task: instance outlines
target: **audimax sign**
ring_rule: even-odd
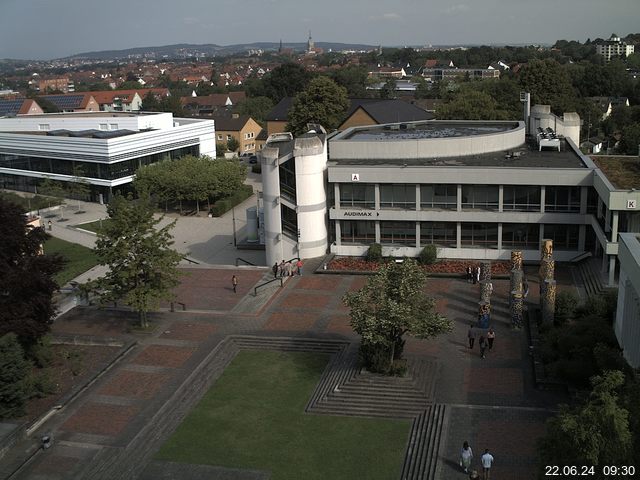
[[[343,214],[344,217],[374,217],[374,212],[376,217],[380,215],[379,212],[365,211],[344,211]]]

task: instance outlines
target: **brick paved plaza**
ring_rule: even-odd
[[[190,269],[178,291],[178,299],[187,305],[187,311],[164,311],[150,316],[157,328],[147,335],[129,332],[134,316],[125,311],[78,308],[58,320],[54,326],[54,334],[104,336],[138,341],[137,345],[76,400],[48,421],[44,428],[54,433],[55,445],[37,457],[20,477],[36,479],[99,478],[150,478],[157,467],[152,456],[171,432],[162,429],[163,418],[157,414],[174,403],[166,418],[178,422],[197,399],[188,395],[203,389],[207,370],[197,370],[216,355],[216,347],[230,334],[345,340],[358,342],[349,325],[348,311],[340,301],[346,292],[360,288],[367,281],[365,276],[337,275],[310,275],[290,278],[252,313],[235,314],[234,309],[252,300],[253,288],[269,272],[255,269],[197,269]],[[561,398],[534,389],[525,331],[512,331],[507,318],[507,280],[494,280],[494,313],[492,321],[496,334],[494,347],[484,360],[479,357],[478,347],[470,351],[466,341],[467,326],[476,316],[479,288],[461,279],[429,278],[426,292],[437,299],[437,308],[454,322],[454,332],[431,341],[408,339],[405,352],[408,356],[427,359],[438,364],[433,401],[446,406],[435,479],[465,479],[458,466],[458,454],[464,440],[469,441],[478,460],[484,449],[489,448],[496,459],[492,479],[499,480],[534,478],[535,440],[543,434],[545,421]],[[267,478],[256,471],[225,476],[222,472],[220,478]],[[234,273],[239,279],[238,294],[231,290],[231,277]],[[531,302],[536,300],[537,284],[531,281]]]

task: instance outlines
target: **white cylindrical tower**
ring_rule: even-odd
[[[326,254],[328,243],[326,220],[327,211],[325,185],[325,174],[327,167],[327,151],[326,144],[319,136],[309,136],[295,139],[294,152],[295,157],[297,218],[299,234],[298,243],[299,257],[304,258],[312,258]]]
[[[278,158],[279,158],[279,148],[266,146],[260,151],[260,157],[262,173],[263,195],[264,229],[264,239],[267,265],[271,266],[275,263],[279,263],[284,259],[283,250],[282,226],[280,204],[280,186]]]

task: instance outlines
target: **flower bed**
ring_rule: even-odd
[[[368,261],[360,257],[334,257],[327,266],[327,270],[332,271],[350,271],[373,272],[377,271],[381,264],[377,262]],[[451,260],[443,259],[434,264],[422,266],[424,270],[429,273],[446,274],[454,274],[465,275],[467,267],[470,265],[474,268],[478,267],[480,262],[474,261]],[[508,275],[511,269],[511,265],[509,261],[491,261],[491,270],[493,275]]]

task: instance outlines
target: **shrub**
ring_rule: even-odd
[[[30,391],[30,398],[43,398],[55,392],[57,388],[55,381],[44,371],[31,374],[28,380]]]
[[[253,188],[249,185],[242,185],[235,193],[230,196],[215,202],[211,209],[210,213],[215,217],[219,217],[228,211],[233,207],[241,203],[252,195],[253,195]]]
[[[584,305],[580,307],[576,310],[576,317],[580,318],[595,315],[607,320],[611,323],[615,318],[615,313],[617,305],[617,290],[609,290],[595,297],[588,298]]]
[[[11,333],[5,335],[0,338],[0,419],[9,418],[15,418],[24,414],[24,406],[29,394],[29,383],[28,379],[29,363],[24,357],[24,352],[15,334]]]
[[[376,262],[380,262],[382,259],[382,247],[381,245],[377,243],[372,243],[374,244],[371,244],[368,250],[366,255],[366,259],[367,261]]]
[[[437,260],[437,247],[432,244],[431,245],[427,245],[423,248],[418,257],[418,262],[423,265],[429,265],[434,264]]]
[[[259,174],[263,173],[261,171],[261,164],[260,163],[252,165],[251,169],[253,173]]]
[[[555,308],[555,320],[556,324],[564,324],[569,320],[574,318],[574,316],[579,300],[575,293],[566,291],[562,291],[557,294]]]
[[[51,337],[48,335],[42,337],[34,344],[28,348],[28,355],[34,362],[37,367],[42,368],[50,365],[53,360],[54,353],[51,347]]]

